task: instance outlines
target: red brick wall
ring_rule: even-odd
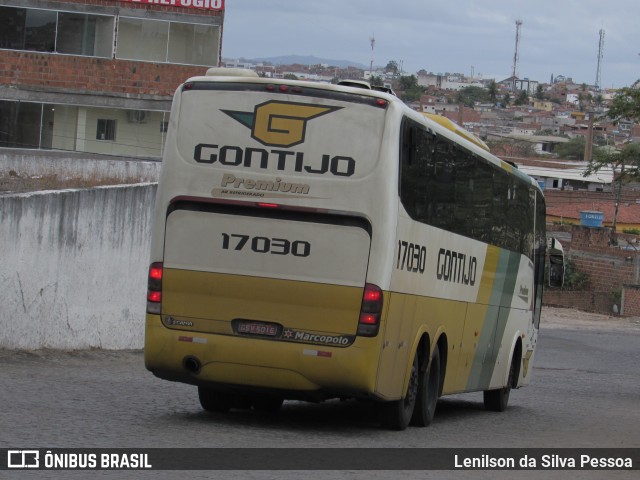
[[[173,94],[178,85],[190,77],[205,74],[208,67],[196,66],[186,66],[135,61],[106,59],[31,52],[0,51],[0,84],[9,85],[36,87],[46,90],[100,92],[139,95],[153,95],[168,96]]]
[[[605,314],[613,315],[613,306],[616,301],[615,297],[609,292],[573,291],[569,291],[551,290],[547,289],[544,293],[543,300],[543,305],[557,307],[574,308],[583,311],[587,311]],[[620,306],[618,303],[618,308],[620,312]]]
[[[589,285],[585,291],[562,291],[546,289],[542,303],[549,305],[571,307],[610,315],[613,311],[613,305],[617,304],[621,312],[621,296],[624,285],[632,285],[636,283],[636,264],[640,261],[640,257],[633,251],[622,250],[609,245],[610,237],[610,230],[606,228],[591,228],[575,226],[571,229],[572,241],[568,245],[564,243],[566,257],[574,263],[577,270],[588,275],[590,280]],[[630,315],[626,308],[624,315]]]
[[[635,283],[635,264],[637,260],[635,252],[618,249],[609,246],[610,236],[610,230],[605,228],[573,227],[572,232],[572,239],[569,257],[575,264],[578,270],[588,274],[590,278],[590,290],[597,292],[621,292],[623,284]]]
[[[623,311],[622,313],[626,316],[640,316],[640,285],[624,285],[623,296]]]

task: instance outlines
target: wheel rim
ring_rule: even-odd
[[[430,414],[434,410],[437,403],[438,394],[439,390],[439,362],[435,362],[435,356],[431,363],[428,379],[428,410]]]
[[[416,360],[414,360],[411,371],[407,394],[404,403],[405,409],[410,409],[412,405],[414,405],[418,394],[419,382],[419,370],[416,356]]]

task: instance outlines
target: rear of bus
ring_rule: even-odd
[[[191,79],[176,90],[155,209],[146,321],[145,366],[160,378],[198,385],[201,390],[227,398],[258,398],[262,396],[319,400],[339,396],[375,397],[381,325],[385,307],[383,290],[388,284],[390,265],[376,259],[391,258],[394,246],[380,226],[389,222],[396,207],[397,185],[393,166],[384,162],[398,142],[384,142],[385,119],[394,108],[393,96],[352,88],[244,77],[222,77],[215,73]]]

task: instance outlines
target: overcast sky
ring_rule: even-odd
[[[225,0],[226,7],[222,56],[226,58],[252,58],[288,55],[312,55],[322,58],[353,61],[368,66],[371,59],[370,38],[375,35],[374,65],[384,65],[394,59],[410,74],[422,69],[436,73],[452,72],[478,76],[501,80],[511,75],[515,49],[516,19],[522,20],[519,54],[518,76],[548,83],[552,74],[569,76],[577,83],[594,84],[596,79],[599,37],[599,30],[605,29],[603,57],[601,64],[601,87],[621,87],[630,85],[640,78],[640,0],[289,0]]]

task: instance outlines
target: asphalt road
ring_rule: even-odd
[[[22,352],[0,351],[0,448],[71,448],[312,447],[350,448],[449,447],[587,448],[591,447],[640,448],[640,323],[632,320],[614,319],[567,310],[546,309],[534,365],[534,378],[530,386],[512,392],[507,412],[495,413],[483,410],[481,394],[456,395],[439,400],[434,424],[426,429],[410,428],[401,433],[379,429],[373,407],[365,403],[332,401],[319,404],[287,402],[278,414],[263,414],[252,411],[233,411],[225,415],[202,412],[195,387],[159,380],[145,370],[141,351]],[[0,472],[0,478],[296,478],[399,478],[400,472],[266,472],[262,471],[190,472],[186,475],[171,472],[13,472]],[[637,478],[637,472],[412,472],[402,472],[401,478]]]

